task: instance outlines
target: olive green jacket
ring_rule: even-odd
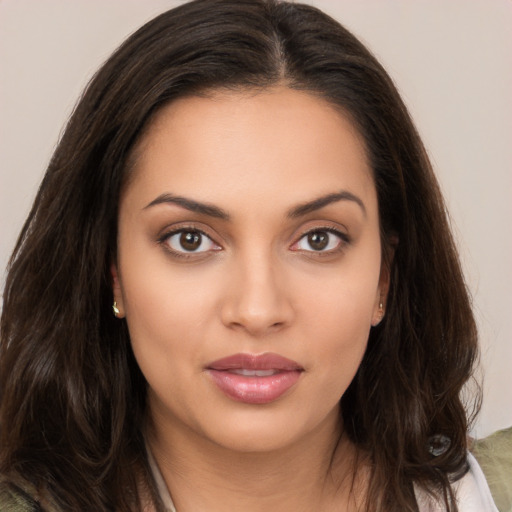
[[[497,507],[500,512],[512,512],[512,426],[510,428],[498,431],[488,437],[475,442],[472,451],[483,471]]]

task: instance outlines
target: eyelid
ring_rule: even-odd
[[[222,247],[211,234],[207,233],[204,229],[192,224],[182,224],[178,225],[174,225],[166,227],[157,239],[157,243],[163,246],[165,250],[175,257],[187,259],[192,258],[199,258],[207,256],[213,252],[217,252],[223,249]],[[192,251],[179,251],[172,248],[167,242],[172,236],[179,234],[185,232],[195,232],[207,238],[217,247],[217,248],[198,252]]]
[[[345,232],[339,228],[329,225],[316,225],[302,232],[295,240],[289,249],[301,252],[311,254],[318,256],[325,256],[334,254],[341,251],[352,242],[351,237]],[[340,239],[340,244],[336,248],[325,251],[320,251],[300,249],[292,249],[303,239],[314,232],[326,232],[336,236]]]

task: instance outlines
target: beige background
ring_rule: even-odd
[[[332,14],[366,42],[390,72],[410,109],[428,148],[447,198],[480,325],[485,376],[485,398],[483,411],[475,430],[478,437],[512,424],[512,219],[512,0],[317,0],[312,3]],[[171,0],[0,0],[0,269],[4,268],[63,125],[87,80],[124,37],[156,14],[179,3]]]

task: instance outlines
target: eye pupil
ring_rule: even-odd
[[[322,250],[328,245],[329,241],[329,237],[328,233],[324,232],[313,232],[308,234],[308,242],[311,248],[315,250]]]
[[[201,243],[201,234],[197,232],[192,232],[183,232],[180,236],[180,244],[182,248],[188,251],[195,251],[200,247]]]

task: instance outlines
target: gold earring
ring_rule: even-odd
[[[384,311],[384,306],[382,298],[379,303],[379,306],[377,319],[374,324],[371,325],[375,326],[378,325],[382,320],[383,319],[385,314]]]
[[[114,315],[117,318],[120,314],[120,310],[118,309],[117,302],[114,300],[112,307]]]

